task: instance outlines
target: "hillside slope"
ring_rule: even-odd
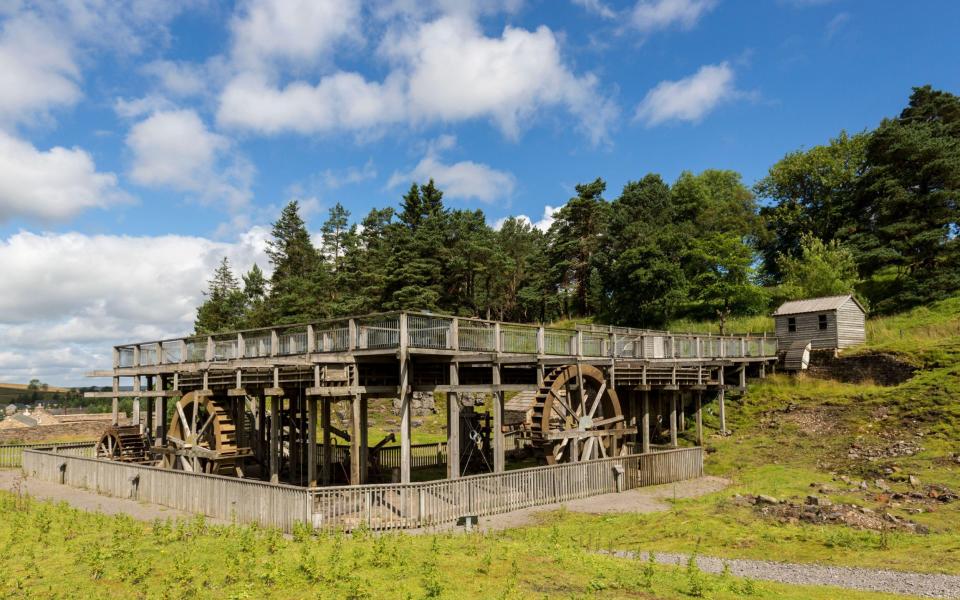
[[[879,567],[934,572],[960,573],[960,430],[960,297],[869,323],[870,343],[855,352],[889,352],[920,367],[915,377],[893,388],[780,375],[752,383],[743,396],[728,396],[728,436],[718,436],[715,405],[707,405],[705,423],[712,433],[708,438],[707,473],[732,479],[731,488],[701,499],[677,501],[671,514],[653,516],[631,515],[592,517],[556,514],[543,527],[556,528],[573,538],[581,531],[595,531],[604,547],[667,551],[698,551],[709,555]]]

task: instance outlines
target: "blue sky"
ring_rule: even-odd
[[[436,177],[453,207],[483,209],[492,225],[507,215],[525,215],[542,226],[578,183],[604,177],[611,199],[627,181],[655,171],[671,182],[682,170],[735,169],[751,185],[784,153],[824,142],[839,132],[867,129],[903,108],[912,86],[927,84],[956,93],[960,87],[959,5],[951,2],[858,2],[838,0],[608,0],[332,0],[213,2],[75,0],[71,4],[0,0],[0,280],[7,282],[0,299],[0,381],[39,377],[52,383],[83,384],[83,371],[107,365],[111,344],[186,332],[209,270],[225,254],[242,270],[263,259],[263,239],[280,206],[292,199],[301,200],[311,229],[318,229],[328,208],[339,200],[359,219],[372,207],[395,205],[410,181]]]

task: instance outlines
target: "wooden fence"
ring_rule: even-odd
[[[313,490],[315,501],[312,525],[319,530],[351,529],[363,526],[373,530],[426,527],[452,522],[464,515],[482,516],[625,490],[643,486],[674,482],[701,476],[703,471],[702,448],[693,447],[571,464],[531,468],[496,474],[475,475],[458,479],[419,483],[333,487]]]
[[[14,468],[22,466],[22,458],[24,450],[31,449],[50,449],[62,454],[74,456],[93,457],[94,453],[95,442],[85,442],[52,444],[47,442],[43,443],[8,445],[0,445],[0,468]]]
[[[190,513],[203,514],[210,517],[242,523],[254,523],[291,532],[296,522],[310,522],[312,509],[312,494],[307,488],[174,470],[59,454],[51,451],[29,449],[23,452],[23,471],[30,477],[89,490],[104,495],[158,504]]]
[[[60,454],[46,450],[27,449],[23,451],[23,470],[31,477],[94,491],[101,494],[159,504],[224,520],[277,527],[289,533],[299,521],[309,523],[318,530],[351,530],[362,526],[375,530],[427,527],[453,522],[465,515],[482,516],[636,488],[694,478],[702,475],[703,459],[702,448],[695,447],[570,464],[532,468],[423,483],[306,488],[163,469]]]

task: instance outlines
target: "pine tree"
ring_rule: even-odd
[[[574,302],[573,311],[576,315],[585,316],[592,314],[596,308],[590,301],[589,284],[591,271],[594,267],[594,256],[600,248],[609,217],[609,204],[601,197],[607,184],[599,178],[588,184],[576,185],[577,196],[571,199],[557,213],[549,232],[550,240],[550,254],[555,282],[560,291],[571,294]]]
[[[328,272],[311,240],[305,224],[299,214],[299,207],[297,201],[291,201],[282,211],[280,217],[273,225],[271,237],[267,244],[267,254],[273,264],[269,300],[271,320],[276,323],[300,322],[329,316],[329,308],[321,300],[321,292],[329,283]]]
[[[244,293],[239,289],[239,284],[230,267],[228,259],[224,257],[214,272],[213,276],[208,282],[208,287],[204,294],[207,298],[198,308],[195,323],[195,332],[199,334],[207,334],[216,333],[238,329],[244,316]]]
[[[260,267],[255,263],[247,274],[242,275],[245,306],[243,322],[243,328],[249,328],[264,327],[270,325],[266,302],[268,294],[267,281]]]

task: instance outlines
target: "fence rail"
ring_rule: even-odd
[[[405,346],[410,348],[570,356],[657,359],[775,358],[778,351],[777,338],[764,335],[727,335],[676,333],[615,327],[581,326],[575,329],[561,329],[530,325],[404,312],[391,313],[227,334],[115,346],[115,365],[121,368],[171,363],[267,357],[275,354],[283,356],[354,350],[386,350]]]
[[[487,515],[621,491],[643,486],[666,483],[699,477],[703,471],[702,448],[694,447],[570,464],[531,468],[496,474],[475,475],[459,479],[407,484],[392,484],[320,488],[312,491],[314,498],[313,527],[322,530],[351,529],[363,526],[373,530],[381,530],[433,526],[451,522],[464,515]]]
[[[13,468],[22,466],[23,451],[31,449],[50,449],[61,454],[75,456],[94,457],[94,452],[95,442],[89,442],[61,443],[57,444],[48,442],[42,443],[7,445],[0,445],[0,468]]]
[[[432,526],[449,523],[465,515],[486,515],[698,477],[703,474],[703,449],[694,447],[570,464],[529,468],[501,473],[469,476],[460,479],[419,483],[307,488],[121,463],[32,448],[22,449],[23,469],[30,477],[90,490],[105,495],[154,503],[219,519],[270,526],[289,532],[301,521],[321,530],[353,529],[362,526],[377,530]]]
[[[174,470],[66,455],[43,450],[29,449],[23,452],[23,469],[29,477],[89,490],[104,495],[158,504],[219,519],[279,528],[288,532],[292,531],[295,523],[311,521],[312,495],[307,488]]]

